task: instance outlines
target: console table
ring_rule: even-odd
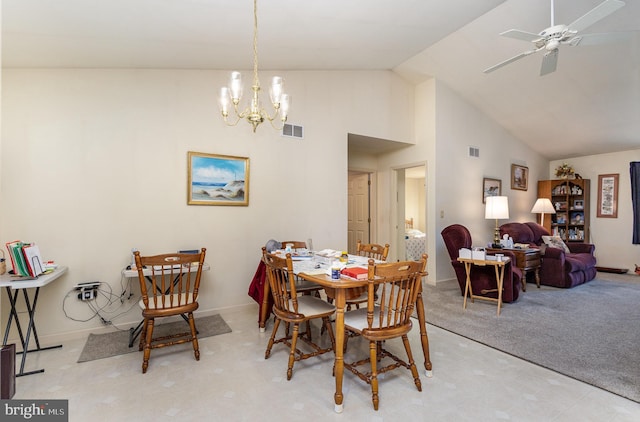
[[[540,288],[540,282],[539,271],[541,263],[541,259],[540,250],[535,248],[524,249],[512,248],[507,249],[505,248],[500,249],[494,248],[488,248],[487,251],[494,253],[501,253],[501,251],[507,251],[515,254],[516,266],[522,270],[523,275],[521,280],[523,292],[526,291],[527,274],[533,271],[537,287]]]
[[[0,275],[0,288],[5,287],[9,299],[10,305],[9,315],[2,344],[6,346],[11,326],[14,320],[18,331],[22,347],[22,355],[20,369],[16,374],[17,377],[31,374],[44,372],[44,369],[25,372],[24,369],[27,353],[37,351],[53,349],[62,347],[62,345],[51,346],[47,347],[41,347],[39,341],[35,323],[35,314],[40,288],[45,286],[52,282],[64,274],[67,270],[66,266],[61,266],[50,272],[39,276],[33,279],[24,279],[8,274]],[[25,335],[18,315],[17,304],[20,290],[22,291],[28,316],[28,322]],[[35,349],[28,349],[32,331],[36,347]],[[34,289],[33,297],[29,297],[28,291]]]

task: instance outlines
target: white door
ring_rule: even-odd
[[[370,227],[371,223],[370,212],[370,173],[354,173],[350,172],[348,176],[348,252],[355,255],[357,241],[359,240],[363,243],[370,243]]]

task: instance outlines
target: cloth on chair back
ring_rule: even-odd
[[[457,261],[460,248],[471,248],[472,244],[472,239],[470,233],[467,228],[459,224],[455,224],[447,227],[441,232],[445,245],[449,253],[452,265],[454,269],[461,291],[461,295],[464,295],[464,290],[466,282],[466,272],[463,263]],[[515,255],[507,250],[501,252],[506,256],[511,258],[511,263],[506,265],[504,276],[503,302],[513,302],[518,299],[521,286],[522,271],[515,266]],[[481,291],[487,290],[497,289],[497,282],[493,266],[473,266],[471,274],[471,284],[474,294],[478,295],[482,295]],[[497,298],[497,291],[493,292],[488,292],[482,296]]]

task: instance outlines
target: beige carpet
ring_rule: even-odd
[[[110,357],[127,353],[138,352],[138,341],[134,342],[133,348],[128,346],[129,340],[129,330],[100,334],[90,334],[77,363]],[[220,315],[216,314],[211,316],[196,318],[196,327],[198,331],[198,338],[208,337],[231,332],[231,329]],[[154,336],[179,330],[184,330],[187,323],[182,320],[158,325],[154,329]]]

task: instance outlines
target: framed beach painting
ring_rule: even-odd
[[[249,158],[195,152],[188,151],[188,205],[215,205],[248,206],[249,198]]]

